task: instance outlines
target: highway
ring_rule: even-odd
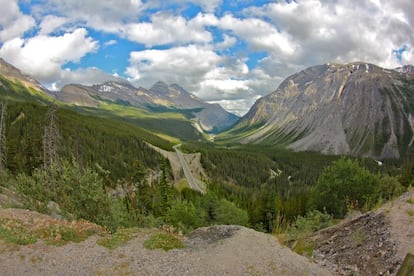
[[[177,145],[173,146],[173,148],[176,152],[178,156],[180,162],[183,169],[184,174],[191,189],[198,191],[204,194],[206,192],[205,191],[202,187],[201,183],[196,179],[194,177],[185,159],[183,153],[177,148],[181,147],[181,143]]]

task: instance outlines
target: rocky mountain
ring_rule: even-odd
[[[392,70],[385,69],[371,64],[357,62],[344,65],[334,64],[328,64],[311,67],[291,76],[284,80],[274,92],[258,100],[251,109],[228,134],[235,137],[243,143],[266,143],[283,144],[294,150],[301,151],[310,150],[336,154],[348,154],[381,158],[398,158],[412,146],[414,138],[414,74],[413,66],[406,66]]]
[[[20,70],[7,62],[4,59],[0,58],[0,75],[12,81],[16,81],[16,80],[20,82],[25,86],[29,88],[33,88],[45,92],[48,90],[41,85],[41,84],[31,77],[22,73]]]
[[[100,100],[104,100],[114,102],[120,104],[146,108],[153,111],[164,110],[173,110],[184,111],[191,116],[199,129],[209,132],[218,132],[228,128],[235,124],[239,118],[237,116],[226,111],[220,106],[216,104],[210,104],[203,101],[176,84],[169,85],[160,81],[156,83],[149,89],[141,88],[143,87],[136,88],[124,80],[106,82],[98,85],[88,86],[73,84],[67,85],[63,87],[60,93],[58,93],[57,98],[68,103],[83,106],[97,106]]]

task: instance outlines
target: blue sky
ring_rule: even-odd
[[[0,56],[40,81],[48,88],[57,90],[67,83],[95,84],[118,77],[126,78],[134,85],[148,88],[158,80],[179,84],[190,92],[207,101],[220,104],[226,109],[239,115],[246,113],[257,98],[272,92],[284,78],[307,67],[319,64],[363,61],[389,68],[414,63],[414,2],[410,0],[383,1],[375,0],[348,1],[344,0],[305,0],[287,1],[247,0],[236,1],[222,0],[109,0],[105,1],[91,0],[0,0]]]

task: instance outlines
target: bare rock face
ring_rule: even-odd
[[[252,108],[240,121],[234,129],[253,128],[258,128],[241,137],[241,141],[245,143],[273,143],[284,144],[294,150],[301,151],[310,150],[333,154],[348,154],[381,158],[399,158],[402,152],[407,150],[412,144],[414,136],[414,121],[413,117],[414,105],[414,76],[412,67],[408,66],[402,67],[395,70],[387,70],[371,64],[363,63],[353,63],[345,65],[329,64],[312,67],[291,76],[281,83],[277,90],[265,97],[258,100]]]

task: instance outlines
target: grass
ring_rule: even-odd
[[[411,217],[414,217],[414,210],[407,210],[407,214]]]
[[[26,229],[22,227],[7,227],[6,225],[2,225],[0,228],[0,237],[4,242],[9,243],[20,245],[26,245],[35,243],[37,241],[37,237],[36,237]],[[1,224],[3,224],[3,220],[0,220]]]
[[[91,227],[91,224],[81,222],[67,223],[59,223],[53,220],[45,221],[38,221],[35,223],[31,221],[25,223],[15,219],[4,218],[0,220],[0,239],[7,244],[26,245],[32,244],[42,239],[47,244],[60,246],[68,243],[69,242],[80,242],[92,235],[95,234],[104,232],[103,228],[97,227]]]
[[[298,253],[297,254],[309,257],[311,257],[313,253],[314,247],[313,243],[311,241],[304,239],[298,239],[294,244],[292,248],[294,252]]]
[[[361,246],[366,240],[368,237],[367,233],[364,231],[360,229],[359,229],[352,235],[352,239],[357,247]]]
[[[127,243],[127,242],[133,238],[134,234],[138,232],[140,230],[137,228],[120,228],[113,234],[109,235],[104,238],[99,240],[97,243],[100,245],[112,250]]]
[[[157,233],[150,237],[149,239],[144,242],[144,247],[148,249],[163,249],[166,251],[173,249],[185,248],[181,238],[178,235],[170,233],[164,233],[160,232],[162,233]]]
[[[186,179],[184,178],[180,180],[175,186],[175,187],[180,193],[183,189],[187,188],[191,188],[190,187]]]
[[[412,204],[414,204],[414,199],[411,198],[407,200],[407,203]]]

